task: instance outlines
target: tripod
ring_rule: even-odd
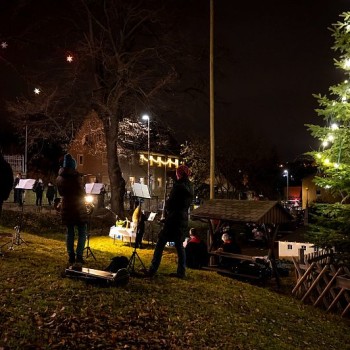
[[[86,258],[89,258],[87,257],[92,256],[96,262],[96,260],[97,260],[90,247],[90,233],[87,233],[86,236],[86,247],[84,248],[84,252],[86,249]]]
[[[22,244],[24,244],[28,245],[28,244],[21,236],[21,229],[23,225],[23,216],[24,218],[23,211],[23,205],[22,203],[21,215],[20,213],[19,219],[19,223],[14,228],[15,231],[12,236],[12,239],[1,247],[2,247],[9,244],[10,245],[8,249],[9,250],[14,250],[14,246],[16,245],[18,246]]]
[[[88,233],[86,233],[86,247],[84,248],[84,252],[86,249],[86,258],[89,258],[87,257],[92,256],[96,262],[96,260],[97,260],[90,247],[90,236],[91,234],[89,233],[91,226],[91,217],[93,210],[93,206],[94,205],[90,204],[88,205],[87,206],[87,212],[89,216],[88,231]]]
[[[134,249],[134,250],[129,260],[129,261],[127,268],[128,272],[129,270],[130,275],[137,275],[137,273],[135,271],[135,264],[137,258],[142,268],[141,272],[142,270],[144,273],[148,270],[147,269],[141,259],[136,250],[136,245]]]

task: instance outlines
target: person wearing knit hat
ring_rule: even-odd
[[[59,171],[56,181],[58,193],[61,195],[61,213],[62,223],[66,225],[66,247],[69,259],[69,264],[73,264],[76,262],[82,264],[84,264],[83,255],[86,239],[86,235],[88,216],[85,204],[85,192],[81,174],[78,173],[76,169],[76,162],[72,156],[68,152],[64,157],[63,162],[63,166]],[[76,250],[74,249],[75,227],[77,227],[78,234],[78,238]]]
[[[185,165],[181,165],[176,169],[176,173],[177,179],[179,179],[185,177],[189,177],[191,174],[191,172],[189,168]]]
[[[63,166],[65,168],[76,169],[76,162],[74,158],[68,153],[64,155]]]
[[[191,173],[188,167],[184,165],[182,165],[177,168],[176,175],[177,180],[174,183],[173,187],[165,204],[165,212],[166,216],[163,227],[159,234],[150,267],[148,271],[148,276],[151,277],[155,275],[160,265],[163,252],[167,242],[174,242],[178,257],[177,272],[170,275],[180,278],[184,278],[185,274],[186,264],[185,251],[183,243],[188,232],[188,211],[192,202],[193,194],[192,185],[189,179]]]

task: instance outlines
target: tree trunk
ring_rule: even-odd
[[[112,118],[108,118],[108,122],[104,122],[104,126],[106,138],[107,161],[108,163],[108,172],[110,181],[111,195],[111,210],[118,215],[119,218],[124,219],[125,215],[124,208],[125,182],[122,176],[122,172],[120,166],[117,152],[117,148],[119,131],[119,126],[117,121],[115,117],[110,117]]]

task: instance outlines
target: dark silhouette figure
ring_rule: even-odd
[[[4,158],[2,154],[0,152],[0,217],[1,217],[3,202],[8,199],[13,185],[13,173],[12,169],[10,165]]]

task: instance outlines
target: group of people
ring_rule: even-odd
[[[193,196],[192,185],[189,178],[191,173],[189,168],[185,165],[180,165],[176,170],[176,180],[164,206],[165,219],[158,237],[150,266],[146,274],[151,277],[156,274],[160,265],[165,247],[168,242],[173,242],[177,253],[177,271],[170,276],[184,278],[186,274],[186,268],[200,268],[208,264],[208,251],[207,246],[200,238],[195,228],[188,229],[188,214]],[[86,238],[86,228],[88,219],[84,201],[85,191],[81,176],[76,169],[76,162],[70,154],[66,154],[56,181],[58,192],[61,197],[61,210],[62,222],[67,226],[66,237],[66,245],[69,263],[84,263],[83,254]],[[133,226],[136,233],[135,248],[142,248],[142,239],[144,234],[146,217],[141,207],[141,201],[136,200],[132,218]],[[240,253],[240,249],[230,234],[228,226],[223,226],[222,231],[222,244],[218,248],[225,252]],[[74,247],[75,227],[77,227],[78,238],[76,248]],[[224,257],[221,263],[225,265]]]
[[[188,215],[193,196],[192,184],[189,178],[191,174],[190,169],[185,165],[180,165],[176,170],[176,180],[165,204],[164,211],[166,215],[155,247],[153,257],[147,274],[150,278],[156,274],[160,265],[165,247],[168,242],[173,242],[177,253],[177,271],[170,275],[181,278],[185,277],[186,268],[200,268],[208,264],[208,251],[207,246],[200,238],[195,228],[188,229]],[[85,190],[81,175],[76,168],[76,161],[70,154],[66,154],[56,180],[57,189],[61,198],[60,207],[62,222],[66,227],[66,247],[69,264],[84,263],[83,255],[86,239],[88,216],[85,204]],[[14,182],[11,168],[1,155],[0,159],[2,190],[0,194],[0,215],[3,200],[7,200],[11,191],[19,182],[21,175],[18,173]],[[136,201],[132,219],[136,233],[135,247],[142,248],[142,240],[145,229],[146,216],[142,210],[140,201]],[[216,248],[224,252],[240,253],[239,247],[230,231],[230,227],[226,225],[220,229],[221,243]],[[41,205],[44,186],[42,179],[38,179],[33,188],[37,196],[36,205]],[[49,206],[53,202],[56,192],[54,186],[50,181],[47,186],[47,195]],[[77,244],[75,248],[75,227],[78,233]],[[17,191],[14,198],[19,203],[18,195]],[[220,264],[225,265],[224,257]]]
[[[15,178],[13,182],[14,203],[16,203],[20,206],[24,205],[23,204],[23,194],[24,190],[18,187],[19,182],[22,177],[21,173],[17,173]],[[42,206],[43,195],[45,188],[43,180],[39,177],[35,182],[32,189],[36,197],[35,202],[36,206]],[[46,196],[48,205],[50,206],[52,205],[57,194],[56,188],[53,183],[49,181],[46,188]]]

